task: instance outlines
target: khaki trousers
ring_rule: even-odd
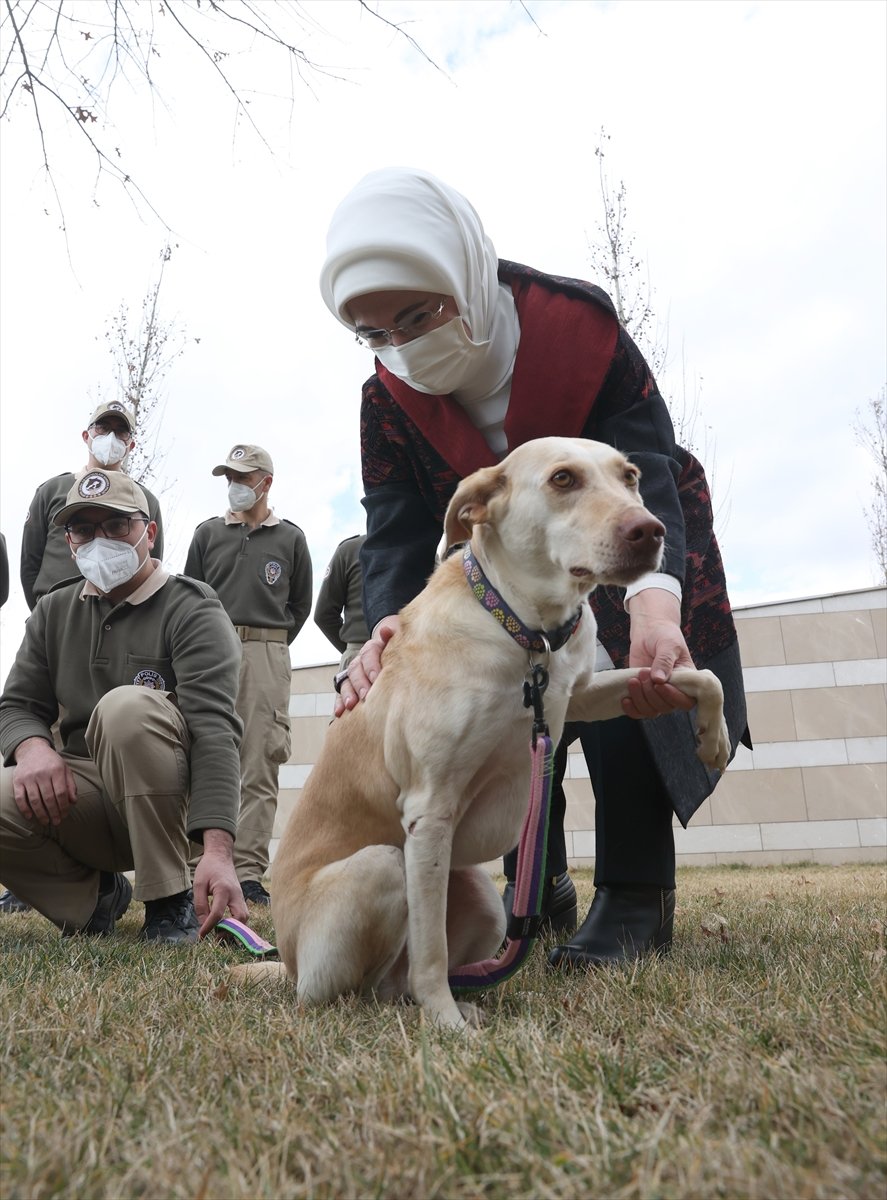
[[[45,827],[21,816],[13,798],[14,766],[0,771],[0,876],[6,886],[58,926],[76,929],[85,926],[96,906],[100,871],[119,872],[135,869],[134,898],[144,901],[175,894],[190,887],[186,826],[190,779],[189,757],[190,737],[184,719],[168,693],[126,685],[108,692],[95,708],[86,733],[89,760],[62,753],[75,777],[78,799],[58,827]]]
[[[244,640],[243,644],[239,686],[236,708],[244,726],[240,752],[241,774],[241,799],[234,853],[236,874],[240,881],[261,881],[270,864],[269,849],[277,809],[279,766],[289,758],[291,746],[291,728],[289,714],[292,669],[287,643],[280,641]]]

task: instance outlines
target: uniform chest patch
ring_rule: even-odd
[[[274,585],[280,579],[282,572],[281,564],[273,560],[266,563],[265,570],[265,574],[266,582],[270,585]]]
[[[166,684],[164,679],[160,673],[152,669],[143,669],[136,674],[133,680],[133,685],[144,687],[154,690],[166,690]]]

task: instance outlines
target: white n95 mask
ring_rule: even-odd
[[[240,512],[249,510],[257,503],[258,497],[254,489],[245,484],[238,482],[232,482],[228,489],[228,499],[229,507],[232,512]]]
[[[114,433],[110,432],[91,438],[90,449],[93,456],[100,464],[106,467],[114,465],[120,462],[125,458],[128,448],[128,442],[124,441]]]
[[[129,581],[140,569],[141,563],[136,548],[147,535],[147,524],[144,532],[134,546],[126,542],[99,537],[79,548],[75,554],[76,564],[81,574],[100,591],[106,594],[115,588]]]

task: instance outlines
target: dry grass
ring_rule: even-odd
[[[285,990],[268,985],[217,995],[227,964],[243,959],[234,948],[208,944],[192,950],[149,949],[134,943],[142,908],[137,904],[107,942],[63,941],[36,915],[0,919],[0,1020],[3,1024],[1,1196],[15,1198],[387,1198],[703,1197],[882,1198],[887,1187],[884,971],[885,871],[879,866],[803,868],[685,870],[679,876],[678,945],[669,960],[569,979],[546,971],[540,949],[524,972],[485,999],[487,1026],[474,1040],[434,1031],[413,1006],[378,1008],[348,1000],[324,1010],[299,1013]],[[254,925],[270,937],[269,920],[259,916]],[[580,874],[582,896],[591,898],[590,880]]]

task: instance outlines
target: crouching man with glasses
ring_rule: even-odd
[[[238,747],[242,728],[234,708],[240,668],[240,644],[214,592],[207,585],[169,573],[150,554],[157,532],[143,490],[120,471],[95,470],[85,473],[71,489],[54,522],[62,527],[82,580],[66,580],[37,601],[0,702],[0,858],[4,883],[67,934],[109,935],[134,896],[145,904],[142,940],[171,944],[197,941],[229,911],[241,921],[249,917],[232,862],[240,793]],[[204,845],[191,892],[189,838]],[[50,729],[60,717],[61,752],[55,750]],[[123,871],[135,871],[135,892]]]

